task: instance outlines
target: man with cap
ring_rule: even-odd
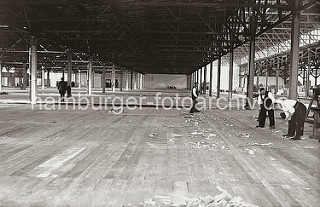
[[[304,125],[306,114],[306,106],[302,103],[295,100],[292,100],[289,99],[285,100],[277,100],[275,106],[276,109],[278,109],[282,110],[285,114],[285,121],[288,121],[288,133],[282,136],[286,137],[284,138],[289,138],[292,140],[301,140],[301,136],[303,135]]]

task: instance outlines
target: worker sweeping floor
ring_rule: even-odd
[[[320,158],[319,141],[307,137],[312,131],[311,123],[305,125],[305,135],[302,140],[292,141],[282,138],[282,134],[287,130],[287,125],[277,125],[276,129],[256,128],[256,120],[257,110],[243,110],[229,109],[225,110],[211,109],[190,115],[186,110],[166,110],[149,107],[133,110],[125,110],[121,113],[115,113],[111,110],[67,110],[63,107],[59,110],[43,110],[37,106],[33,109],[28,105],[1,104],[0,109],[1,114],[0,127],[0,206],[153,206],[208,206],[214,204],[225,206],[317,206],[320,201],[319,170]],[[281,121],[276,111],[276,123]]]

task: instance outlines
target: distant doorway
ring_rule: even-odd
[[[112,83],[111,79],[106,79],[106,88],[111,88],[112,87]],[[117,78],[115,81],[115,88],[119,88],[119,81]]]
[[[111,88],[111,79],[106,79],[106,88]]]

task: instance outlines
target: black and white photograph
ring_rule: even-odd
[[[0,207],[315,207],[320,205],[320,0],[0,0]]]

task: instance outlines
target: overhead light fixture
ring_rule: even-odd
[[[0,28],[8,28],[10,26],[4,25],[0,25]]]

